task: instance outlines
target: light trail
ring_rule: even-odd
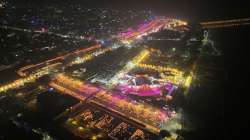
[[[79,54],[80,53],[89,51],[95,49],[100,48],[100,45],[95,45],[88,48],[86,48],[69,53],[68,53],[65,55],[54,58],[34,65],[32,64],[19,69],[17,72],[19,75],[25,77],[20,79],[19,79],[6,85],[1,86],[0,88],[0,92],[5,92],[11,89],[13,89],[17,88],[21,86],[24,86],[25,83],[28,83],[33,82],[43,76],[49,74],[49,70],[54,68],[62,64],[61,61],[65,59],[65,57],[75,54]],[[39,68],[41,69],[34,70],[32,71],[36,71],[35,74],[30,74],[28,77],[26,71],[30,69],[34,69],[37,67],[43,66],[41,65],[45,65],[46,66]],[[53,64],[48,64],[48,63],[52,63]]]
[[[71,65],[79,64],[84,63],[87,61],[91,60],[98,56],[102,55],[106,53],[114,50],[120,47],[121,46],[117,46],[115,47],[110,47],[98,50],[90,54],[87,54],[82,57],[79,57],[75,59],[75,60],[71,62]]]
[[[10,83],[2,86],[0,86],[0,93],[3,92],[5,92],[9,90],[18,88],[25,85],[26,83],[30,83],[33,82],[43,76],[49,73],[47,70],[42,70],[44,71],[40,71],[34,74],[32,74],[26,77],[22,78],[21,78]]]
[[[47,60],[43,62],[36,64],[27,65],[27,66],[21,68],[16,72],[21,76],[27,76],[27,74],[28,73],[24,72],[30,69],[35,69],[33,68],[38,67],[43,65],[47,65],[47,63],[54,63],[58,62],[63,61],[66,57],[74,55],[79,55],[77,54],[83,53],[97,49],[101,47],[102,46],[98,44],[87,48],[79,49],[73,52],[71,52],[61,56]]]
[[[41,77],[50,73],[50,69],[53,69],[58,66],[62,64],[60,63],[53,63],[55,64],[51,64],[44,67],[35,71],[35,72],[30,74],[30,75],[23,78],[18,79],[8,84],[1,86],[0,87],[0,92],[5,92],[11,89],[20,88],[18,87],[24,86],[25,83],[29,83],[34,82]]]
[[[52,64],[42,68],[42,69],[37,70],[35,73],[30,74],[30,75],[23,78],[18,79],[8,84],[1,86],[0,87],[0,92],[5,92],[11,89],[15,89],[25,85],[27,83],[35,82],[35,81],[41,77],[50,73],[50,69],[52,69],[58,66],[59,65],[61,65],[61,63],[54,63],[56,64]]]
[[[144,36],[146,36],[152,33],[154,33],[160,31],[161,29],[176,30],[178,27],[187,26],[187,22],[181,20],[166,18],[157,18],[147,23],[145,23],[141,25],[136,29],[134,30],[130,30],[126,32],[121,32],[123,33],[118,34],[118,39],[125,44],[129,44],[135,40],[137,39],[141,39]]]

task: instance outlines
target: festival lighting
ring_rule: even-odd
[[[122,41],[121,42],[125,44],[129,44],[135,40],[137,39],[141,39],[143,37],[148,35],[152,33],[158,32],[162,29],[166,29],[173,30],[178,27],[181,26],[186,26],[188,22],[176,19],[164,18],[157,18],[149,22],[144,23],[138,26],[138,28],[133,30],[131,29],[130,29],[126,32],[119,33],[118,35],[118,39]]]
[[[126,75],[124,74],[126,74],[131,70],[139,63],[149,56],[150,52],[149,50],[145,49],[141,51],[136,57],[131,60],[133,61],[129,61],[122,70],[117,73],[119,74],[117,74],[111,79],[109,84],[113,85],[113,86],[117,84],[118,83],[118,79],[120,79]]]
[[[183,75],[183,72],[177,69],[168,67],[156,66],[155,65],[143,64],[137,63],[137,66],[145,69],[149,69],[154,70],[160,72],[162,72],[167,71],[172,73],[170,74],[178,75],[179,76]]]
[[[24,78],[19,78],[21,79],[15,80],[15,81],[5,85],[1,86],[0,87],[0,93],[3,92],[5,92],[11,89],[19,88],[19,87],[23,86],[27,83],[29,83],[33,82],[43,76],[49,73],[48,70],[41,70],[36,73],[30,75]]]
[[[123,114],[127,114],[125,115],[130,116],[131,119],[139,120],[143,120],[147,124],[149,124],[157,129],[158,128],[159,128],[160,122],[168,120],[167,118],[169,117],[166,112],[160,110],[149,105],[142,103],[135,103],[137,104],[132,103],[132,101],[125,97],[120,97],[111,93],[103,92],[98,92],[96,95],[96,97],[92,102],[105,106]]]
[[[20,68],[17,72],[20,76],[25,77],[23,76],[27,76],[27,72],[25,71],[29,71],[27,70],[38,67],[43,65],[47,65],[49,62],[49,64],[58,63],[62,60],[71,55],[80,54],[78,53],[83,53],[96,49],[101,47],[101,45],[97,44],[98,45],[94,45],[90,47],[81,49],[79,50],[77,50],[73,52],[68,53],[64,55],[51,59],[45,61],[37,64],[33,64]]]
[[[115,49],[119,48],[119,46],[117,47],[118,46],[112,47],[111,47],[103,49],[101,49],[90,54],[87,54],[82,57],[79,58],[78,56],[74,61],[71,62],[72,65],[84,63],[87,61],[91,60],[96,57],[100,55],[107,53],[105,52],[113,51]]]
[[[127,97],[118,95],[108,91],[107,90],[98,88],[94,86],[75,79],[74,79],[63,74],[60,74],[55,77],[54,81],[50,83],[50,87],[51,86],[59,91],[63,93],[68,94],[81,100],[85,100],[86,99],[86,95],[90,95],[87,93],[89,93],[94,96],[92,97],[90,101],[91,102],[104,106],[110,109],[119,113],[125,114],[131,118],[132,119],[138,120],[142,120],[143,118],[143,123],[149,124],[146,126],[157,131],[159,131],[160,126],[159,126],[162,121],[167,120],[169,119],[165,119],[169,117],[167,112],[165,112],[159,109],[153,107],[147,104],[141,103],[134,103]],[[93,89],[90,92],[89,89]]]
[[[137,63],[136,67],[137,66],[141,68],[153,70],[158,72],[162,74],[159,75],[161,75],[161,79],[158,80],[161,82],[167,82],[172,83],[176,85],[183,84],[183,83],[185,79],[183,75],[185,73],[177,69],[168,67],[157,66],[146,64]],[[173,75],[166,75],[161,72],[165,72],[165,71],[169,72]]]
[[[99,88],[93,86],[76,79],[74,79],[70,77],[63,74],[57,74],[54,79],[49,85],[59,91],[65,94],[68,94],[81,100],[86,100],[84,99],[91,95],[94,94],[99,91]]]
[[[122,93],[131,94],[133,94],[139,96],[153,96],[158,95],[156,96],[162,95],[162,90],[163,88],[168,91],[168,95],[171,96],[171,95],[175,89],[177,89],[176,83],[171,83],[170,80],[166,82],[167,81],[160,78],[155,78],[151,76],[145,75],[134,76],[128,75],[126,75],[121,79],[119,81],[118,89],[120,89]],[[147,79],[149,83],[150,84],[145,84],[137,85],[136,79],[140,77],[142,77]],[[154,84],[153,81],[157,81],[157,84]]]

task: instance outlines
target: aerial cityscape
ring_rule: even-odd
[[[202,107],[203,115],[212,114],[203,104],[218,104],[213,98],[220,99],[222,95],[221,88],[227,76],[224,62],[226,52],[222,45],[223,38],[217,37],[223,30],[231,30],[249,27],[250,23],[250,18],[246,17],[210,19],[195,22],[188,18],[159,14],[149,7],[144,9],[126,8],[112,8],[103,6],[86,6],[80,2],[40,2],[8,0],[1,0],[0,5],[0,105],[0,140],[28,139],[33,140],[39,139],[46,140],[107,140],[174,140],[209,139],[201,134],[197,137],[191,137],[200,131],[205,127],[199,114],[199,106]],[[223,110],[222,106],[217,106],[218,111],[214,115],[223,116]],[[201,94],[212,94],[202,99]]]

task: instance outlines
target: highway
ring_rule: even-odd
[[[176,30],[176,28],[187,25],[187,22],[175,19],[161,18],[157,17],[157,18],[151,21],[140,25],[137,29],[131,30],[125,31],[127,32],[123,32],[119,34],[118,35],[118,40],[122,40],[120,41],[126,44],[129,44],[138,39],[140,39],[144,36],[146,36],[152,33],[154,33],[160,31],[161,29]]]

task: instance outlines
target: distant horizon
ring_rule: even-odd
[[[214,0],[190,1],[186,0],[184,2],[180,0],[175,1],[167,0],[123,0],[72,0],[45,0],[41,1],[35,0],[10,0],[9,2],[19,3],[25,5],[28,3],[43,5],[43,6],[56,4],[57,5],[68,3],[80,4],[84,7],[97,8],[113,8],[123,10],[131,9],[138,10],[152,10],[155,14],[159,15],[163,15],[173,17],[178,17],[190,20],[202,21],[215,20],[242,18],[250,17],[250,13],[248,11],[248,6],[247,2],[242,1],[238,2],[226,1],[227,0],[219,1]]]

